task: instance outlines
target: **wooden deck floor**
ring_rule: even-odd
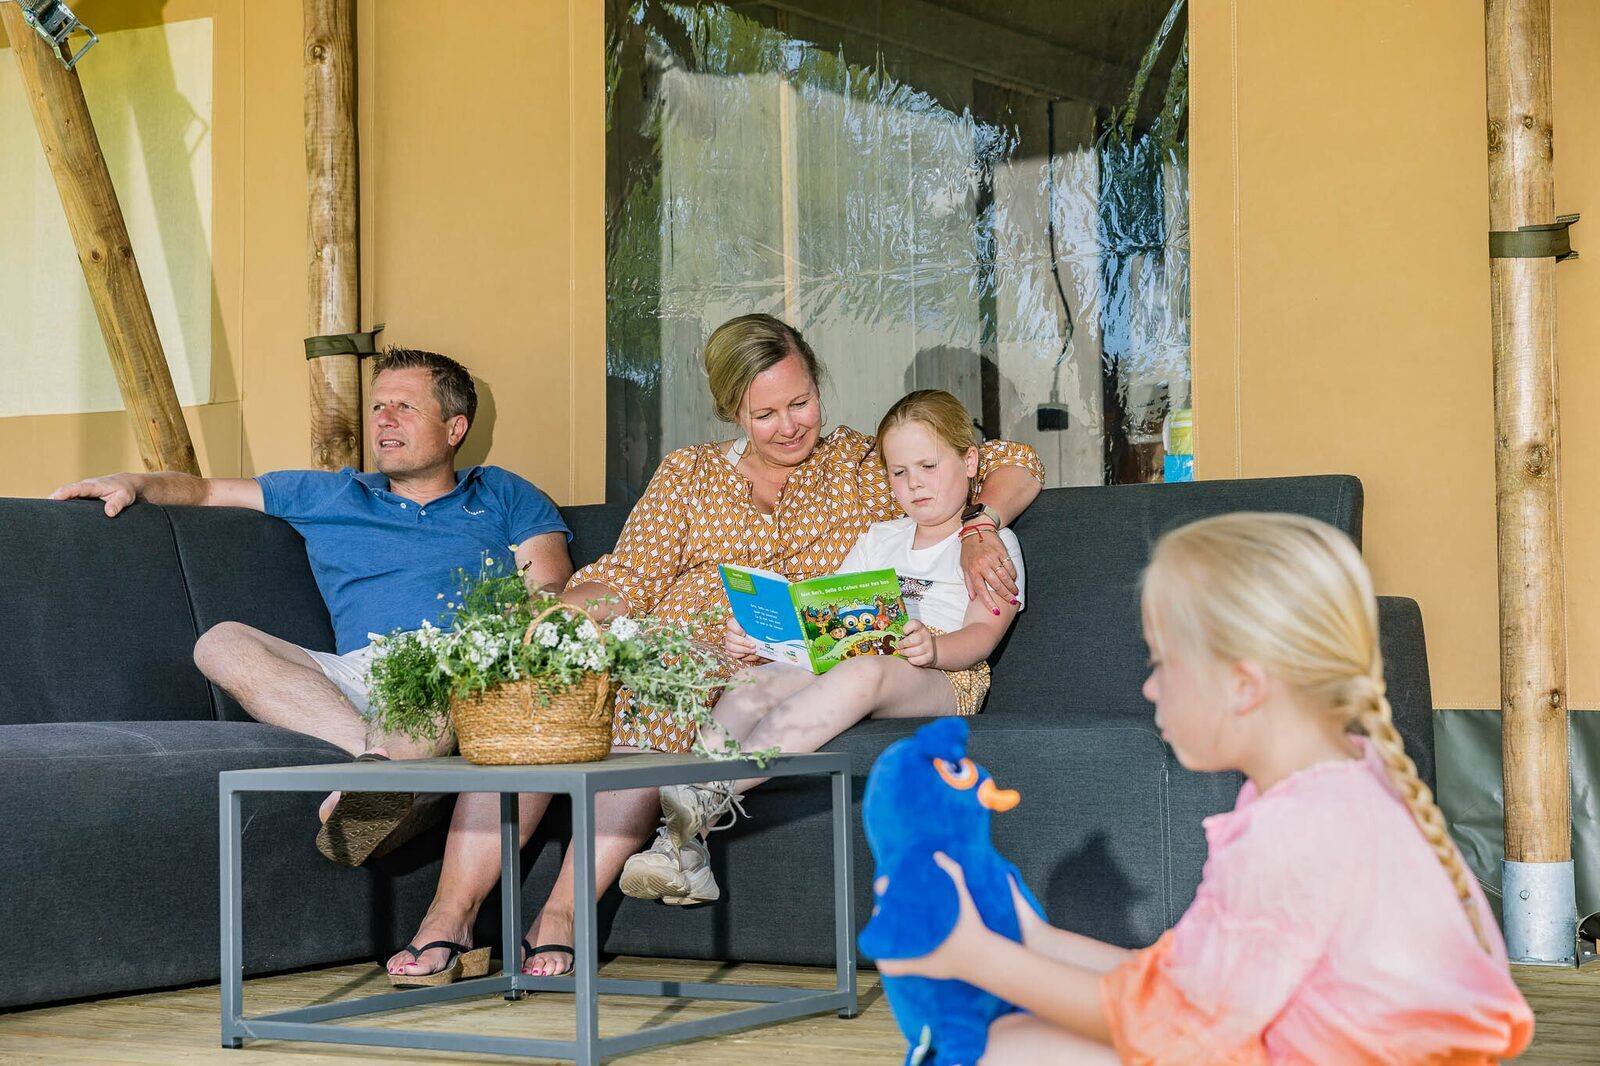
[[[426,1064],[513,1061],[491,1057],[264,1041],[230,1052],[218,1047],[218,989],[208,986],[0,1014],[0,1062],[11,1064],[59,1063],[216,1064],[247,1066],[264,1064],[407,1063]],[[803,1055],[814,1061],[834,1064],[899,1063],[905,1051],[873,971],[863,971],[860,983],[861,1015],[849,1021],[826,1015],[639,1053],[617,1061],[646,1066],[694,1062],[697,1066],[740,1066]],[[1600,965],[1583,970],[1520,968],[1516,975],[1539,1019],[1536,1040],[1523,1063],[1600,1063]],[[569,998],[541,994],[511,1004],[498,997],[431,1008],[386,1021],[364,1020],[363,1024],[512,1035],[572,1036]],[[253,980],[246,984],[247,1012],[256,1013],[379,991],[388,985],[371,965],[352,965]],[[618,958],[602,969],[610,977],[776,983],[832,988],[832,971],[760,965],[738,965]],[[717,1013],[727,1006],[627,997],[602,997],[601,1026],[603,1035]]]

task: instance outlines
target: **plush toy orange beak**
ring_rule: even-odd
[[[1017,791],[997,788],[992,777],[984,780],[979,786],[977,798],[983,806],[993,811],[1000,812],[1009,811],[1020,803],[1020,795]]]

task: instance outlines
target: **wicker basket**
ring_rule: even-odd
[[[614,687],[609,675],[590,673],[567,688],[549,694],[549,705],[541,705],[539,687],[531,679],[508,682],[487,690],[451,700],[450,715],[462,756],[474,764],[545,764],[598,761],[611,751]],[[581,615],[581,610],[559,603],[542,612],[530,622],[522,643],[531,641],[535,627],[553,611],[565,609]]]

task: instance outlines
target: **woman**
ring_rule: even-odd
[[[799,331],[770,315],[736,317],[714,331],[702,353],[716,414],[739,429],[736,440],[688,446],[665,457],[623,528],[613,552],[574,574],[562,599],[585,608],[600,622],[618,615],[650,614],[677,623],[702,624],[707,609],[727,609],[718,566],[730,562],[773,570],[795,581],[835,571],[868,524],[902,517],[870,437],[843,426],[824,434],[820,389],[824,370]],[[412,944],[445,942],[464,951],[478,907],[500,876],[499,805],[493,794],[463,794],[456,804],[438,890]],[[625,861],[648,839],[660,815],[657,789],[599,794],[596,799],[596,892],[602,893],[615,882]],[[992,441],[981,448],[978,500],[998,527],[1007,524],[1032,502],[1042,485],[1042,467],[1030,446]],[[544,976],[561,975],[572,969],[573,885],[570,852],[552,892],[530,929],[522,972]],[[964,541],[961,560],[970,595],[997,610],[1018,594],[1009,556],[996,536]],[[647,708],[638,718],[618,718],[616,750],[688,751],[693,747],[695,729]],[[452,946],[402,951],[389,960],[388,972],[400,978],[433,974],[452,964]],[[548,805],[547,794],[520,796],[521,830],[525,843]],[[721,619],[700,632],[707,645],[721,645]]]

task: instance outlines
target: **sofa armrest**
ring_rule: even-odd
[[[1423,781],[1436,789],[1432,720],[1433,706],[1422,617],[1418,604],[1412,598],[1379,597],[1380,642],[1387,688],[1395,723]]]

